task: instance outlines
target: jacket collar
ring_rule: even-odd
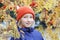
[[[27,28],[28,27],[22,28],[18,27],[18,29],[19,33],[21,29],[23,32],[29,32],[29,33],[34,31],[34,28],[31,27]]]

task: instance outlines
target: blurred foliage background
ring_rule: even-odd
[[[3,34],[7,34],[7,32],[10,32],[11,34],[16,35],[19,33],[16,31],[16,15],[18,15],[16,14],[16,11],[19,7],[22,7],[22,6],[30,6],[34,11],[36,16],[36,19],[35,20],[35,28],[42,33],[44,40],[60,40],[60,31],[59,30],[60,29],[60,0],[0,0],[0,27],[5,29],[3,29],[4,31],[2,32]],[[5,40],[5,39],[8,40],[8,39],[4,38],[3,36],[2,37],[0,37],[0,40]],[[15,30],[14,32],[15,32],[14,34],[13,31],[11,31],[11,29]],[[12,27],[13,25],[15,25],[15,27]],[[16,36],[17,38],[18,36]],[[3,23],[4,23],[4,24]],[[4,26],[3,25],[4,25]],[[3,27],[2,26],[3,26]],[[0,31],[1,31],[1,30]],[[9,30],[9,31],[8,30]],[[1,32],[0,33],[1,33]],[[16,34],[15,34],[16,33]],[[15,36],[14,37],[15,37]]]

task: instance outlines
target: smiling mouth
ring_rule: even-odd
[[[30,24],[32,23],[25,23],[29,25]]]

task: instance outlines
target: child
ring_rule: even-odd
[[[34,22],[35,16],[34,12],[30,7],[22,6],[24,7],[20,7],[17,11],[17,18],[16,16],[17,20],[17,27],[19,34],[20,32],[20,37],[18,38],[11,37],[11,40],[43,40],[43,38],[41,34],[41,33],[34,29],[35,28],[31,26],[33,26],[35,21]]]

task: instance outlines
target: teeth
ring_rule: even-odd
[[[29,24],[31,23],[26,23]]]

